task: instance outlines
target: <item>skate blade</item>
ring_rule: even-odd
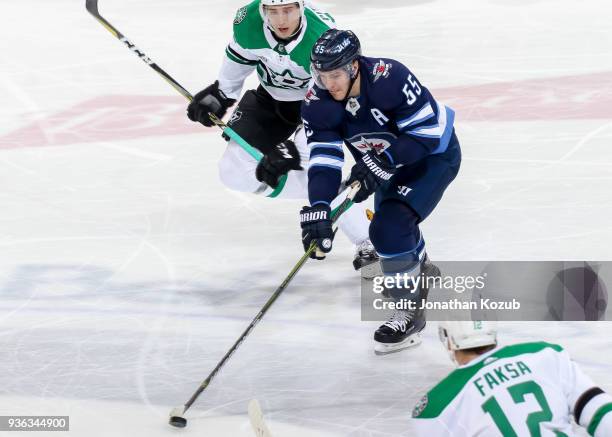
[[[422,343],[422,338],[420,332],[408,337],[401,342],[392,344],[386,343],[375,342],[374,349],[374,353],[377,355],[385,355],[402,351],[402,350],[418,346]]]

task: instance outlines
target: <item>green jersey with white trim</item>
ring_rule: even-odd
[[[233,39],[226,48],[226,55],[219,76],[220,88],[228,98],[239,99],[246,78],[255,70],[263,87],[278,101],[302,101],[306,93],[311,79],[310,66],[310,54],[315,41],[327,30],[336,26],[332,16],[317,9],[306,1],[304,14],[305,19],[296,38],[287,44],[276,40],[271,30],[266,26],[259,10],[259,0],[255,0],[246,6],[238,10],[234,20]]]
[[[543,342],[536,342],[499,347],[480,356],[469,363],[456,369],[426,394],[414,408],[412,421],[418,436],[437,437],[501,436],[506,437],[540,436],[561,437],[575,436],[571,420],[571,416],[593,436],[612,436],[612,397],[596,387],[590,378],[583,373],[577,365],[560,346]]]

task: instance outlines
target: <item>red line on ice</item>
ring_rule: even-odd
[[[484,122],[612,119],[612,71],[591,74],[443,88],[431,90],[437,98],[456,110],[458,121]],[[108,141],[116,141],[194,133],[204,133],[210,130],[187,120],[185,113],[186,101],[174,96],[109,95],[99,97],[80,103],[69,109],[31,122],[25,126],[0,137],[0,148],[36,147]]]
[[[185,117],[186,102],[180,98],[168,96],[109,95],[99,97],[80,103],[69,109],[32,122],[25,126],[0,137],[0,148],[35,147],[134,139],[146,137],[171,136],[182,134],[207,132],[203,126],[191,122]]]
[[[433,90],[434,96],[455,110],[459,121],[496,121],[542,121],[594,119],[612,119],[612,71],[591,74],[496,83],[455,87]]]

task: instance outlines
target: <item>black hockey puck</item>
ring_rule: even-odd
[[[171,416],[169,420],[169,424],[173,426],[178,428],[182,428],[186,427],[187,423],[187,419],[183,417],[177,416]]]

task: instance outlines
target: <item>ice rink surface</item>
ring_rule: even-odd
[[[85,13],[84,0],[23,0],[1,2],[0,132],[0,415],[70,414],[72,436],[252,436],[246,414],[248,399],[259,398],[274,436],[411,436],[409,417],[415,401],[453,367],[438,341],[434,323],[429,325],[420,348],[381,358],[373,354],[371,337],[377,324],[360,322],[358,277],[351,267],[352,248],[342,236],[327,261],[307,265],[189,413],[190,427],[179,431],[166,425],[169,408],[183,403],[208,374],[301,255],[297,214],[302,202],[270,200],[226,191],[218,180],[216,164],[225,146],[218,131],[191,124],[184,115],[186,101]],[[375,2],[339,0],[317,3],[334,14],[340,27],[355,29],[367,55],[393,57],[405,62],[435,95],[457,111],[457,130],[464,156],[461,173],[423,229],[431,258],[442,260],[611,260],[612,198],[612,4],[607,0],[574,1],[560,0],[382,0]],[[193,93],[215,80],[239,1],[100,0],[100,13]],[[502,343],[543,339],[562,344],[603,388],[612,391],[611,325],[602,323],[526,323],[501,325]]]

